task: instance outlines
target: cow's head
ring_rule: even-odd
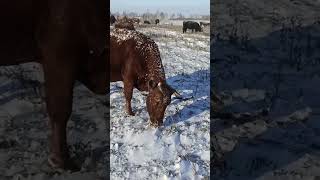
[[[167,84],[165,82],[161,82],[157,83],[153,80],[148,81],[148,91],[146,106],[147,104],[147,110],[149,114],[151,123],[151,125],[156,126],[160,126],[164,123],[163,122],[165,111],[167,107],[171,102],[171,96],[174,94],[180,97],[179,93]]]
[[[198,26],[196,30],[196,32],[203,32],[203,30],[201,26]]]
[[[94,1],[90,0],[79,1],[79,6],[82,6],[81,19],[81,25],[82,39],[78,41],[84,42],[83,49],[83,60],[81,63],[80,79],[89,89],[95,93],[100,94],[106,94],[107,88],[109,85],[109,79],[108,74],[109,67],[105,64],[109,65],[108,55],[109,51],[108,43],[109,27],[106,27],[109,20],[109,16],[107,6],[107,2],[104,0],[98,0]]]
[[[81,16],[79,17],[81,25],[79,29],[82,33],[82,37],[81,41],[87,43],[82,47],[88,49],[86,53],[88,53],[91,55],[89,57],[93,56],[97,56],[101,55],[107,46],[108,36],[110,31],[108,25],[110,21],[107,6],[107,2],[104,0],[94,0],[96,1],[88,0],[83,0],[78,3],[83,7],[81,12]]]
[[[110,79],[108,71],[109,67],[108,68],[109,62],[109,56],[106,54],[110,51],[109,50],[107,46],[102,53],[97,55],[93,54],[89,54],[89,60],[83,62],[80,66],[81,70],[79,74],[80,78],[79,80],[90,90],[95,94],[104,95],[108,92],[107,91],[109,84]]]

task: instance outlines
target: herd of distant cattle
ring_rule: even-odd
[[[129,18],[125,16],[122,18],[118,18],[118,19],[113,15],[111,15],[110,18],[110,23],[112,26],[113,24],[115,28],[121,28],[131,30],[135,30],[134,25],[135,24],[139,24],[141,23],[139,18]],[[203,27],[210,26],[210,23],[204,22],[198,22],[200,23],[193,21],[183,21],[183,25],[182,30],[183,33],[186,33],[189,28],[191,31],[192,32],[203,32]],[[143,24],[152,24],[150,20],[145,20],[144,19]],[[155,19],[154,22],[156,25],[160,23],[160,21],[159,19]]]

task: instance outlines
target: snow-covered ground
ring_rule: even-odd
[[[154,39],[159,47],[166,74],[168,84],[178,90],[182,96],[187,97],[193,96],[193,98],[185,101],[174,99],[167,109],[165,115],[164,126],[157,128],[152,128],[148,126],[149,123],[148,114],[146,110],[145,97],[137,90],[134,91],[132,106],[137,115],[133,116],[126,115],[124,108],[123,82],[119,82],[111,83],[110,87],[111,91],[110,99],[111,107],[110,113],[111,119],[111,145],[110,150],[111,179],[196,179],[209,178],[210,143],[209,124],[209,112],[210,100],[209,94],[210,86],[209,66],[210,62],[209,43],[209,37],[200,33],[194,34],[185,34],[167,29],[156,27],[149,27],[147,28],[137,28],[137,30],[142,32]]]
[[[194,21],[199,23],[202,22],[208,23],[211,21],[207,20],[192,19],[188,20],[176,20],[166,19],[161,21],[160,20],[160,24],[169,25],[176,25],[181,26],[183,25],[183,21]]]
[[[0,67],[0,179],[5,180],[18,179],[22,180],[26,179],[31,180],[56,180],[60,179],[73,180],[80,180],[95,179],[108,176],[106,169],[108,154],[108,140],[106,137],[106,106],[102,105],[104,100],[97,97],[82,85],[77,84],[74,90],[73,112],[68,124],[68,143],[71,156],[81,167],[81,171],[73,173],[66,171],[58,172],[50,168],[47,163],[48,149],[48,136],[49,134],[48,121],[44,99],[43,88],[43,80],[42,69],[40,65],[33,63],[27,63],[22,65],[14,66]]]
[[[212,42],[212,89],[223,102],[213,108],[211,125],[212,139],[212,174],[211,178],[219,180],[232,180],[236,179],[243,180],[308,179],[320,179],[320,166],[319,162],[320,156],[320,125],[319,121],[320,105],[320,25],[317,18],[320,6],[320,2],[309,0],[265,0],[257,1],[245,0],[239,1],[227,0],[225,1],[213,1],[212,6],[212,15],[215,20],[213,32],[215,36]],[[230,15],[232,11],[229,5],[236,2],[234,9],[238,14]],[[238,29],[237,33],[232,34],[232,29]],[[239,23],[234,23],[237,18]]]

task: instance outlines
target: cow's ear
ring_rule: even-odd
[[[149,80],[148,85],[149,92],[151,90],[152,90],[157,87],[157,83],[153,80]]]

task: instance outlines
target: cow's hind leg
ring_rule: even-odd
[[[72,110],[72,100],[74,80],[74,76],[72,68],[60,66],[60,68],[53,66],[47,65],[49,66],[44,65],[46,98],[47,109],[50,121],[51,132],[50,143],[50,154],[48,160],[49,164],[54,168],[60,168],[65,169],[78,170],[76,166],[70,161],[67,146],[67,137],[66,130],[67,122],[71,114]]]

